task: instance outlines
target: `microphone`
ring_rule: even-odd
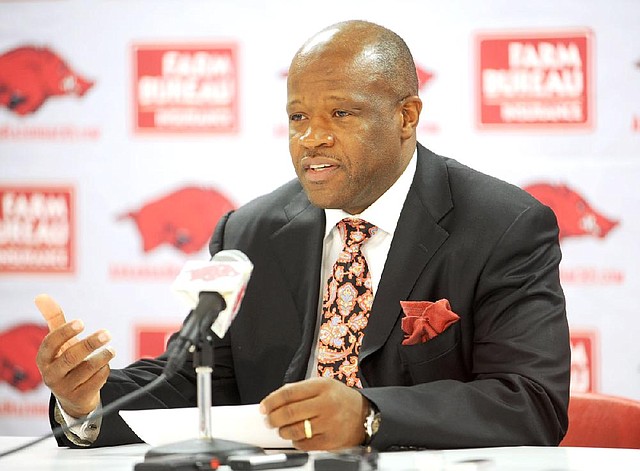
[[[184,298],[191,309],[196,308],[199,302],[201,293],[219,293],[224,299],[226,306],[213,321],[211,328],[221,339],[225,335],[237,313],[253,269],[253,265],[245,254],[238,250],[224,250],[215,254],[209,262],[203,261],[188,261],[183,268],[172,285],[172,289]]]
[[[237,314],[253,269],[253,265],[245,254],[238,250],[224,250],[215,254],[210,261],[187,261],[183,268],[172,285],[172,289],[182,297],[193,311],[187,319],[171,346],[164,371],[170,376],[182,366],[188,353],[197,342],[200,335],[211,329],[219,338],[223,338]]]

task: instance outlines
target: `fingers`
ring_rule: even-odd
[[[101,330],[76,343],[62,352],[54,358],[50,358],[47,379],[54,383],[61,379],[66,377],[67,381],[72,381],[77,376],[81,379],[86,379],[86,374],[84,370],[88,369],[93,372],[104,364],[101,360],[106,359],[107,363],[115,354],[111,347],[100,350],[101,355],[94,354],[111,340],[110,334],[106,330]],[[66,329],[69,324],[65,324],[62,328],[49,335],[52,336]],[[74,375],[69,374],[73,371]]]
[[[323,378],[315,378],[313,379],[287,384],[270,394],[261,401],[260,406],[261,411],[270,417],[272,412],[288,405],[310,399],[319,395],[324,388],[324,383]]]
[[[52,332],[65,324],[66,320],[64,313],[59,305],[48,294],[41,294],[36,296],[34,301],[36,306],[41,313],[49,328],[49,331]],[[77,339],[74,336],[67,339],[66,343],[61,345],[59,349],[63,350],[76,343]]]
[[[291,440],[296,448],[303,450],[337,449],[360,444],[364,439],[364,418],[366,414],[366,399],[357,391],[336,380],[324,378],[314,378],[296,383],[288,384],[268,395],[261,403],[261,412],[266,415],[265,420],[268,426],[278,428],[278,433],[282,438]],[[305,429],[305,419],[309,423]]]
[[[110,346],[103,347],[110,337],[104,331],[100,331],[79,342],[65,351],[49,365],[43,372],[43,380],[57,398],[65,411],[73,417],[81,417],[94,410],[99,402],[99,392],[106,381],[110,371],[109,364],[110,360],[114,358],[115,352]],[[88,350],[93,352],[87,355]]]
[[[66,320],[63,312],[59,305],[47,294],[41,294],[36,296],[34,302],[41,313],[51,331],[52,331],[66,323]]]
[[[72,346],[71,339],[76,339],[75,343],[78,343],[76,336],[84,330],[84,324],[79,319],[65,324],[46,335],[41,344],[36,359],[36,361],[40,369],[53,361],[61,355],[64,351]]]
[[[311,435],[316,435],[330,431],[324,427],[324,422],[318,413],[321,409],[321,398],[318,397],[289,404],[273,411],[266,417],[270,426],[279,428],[279,432],[283,439],[299,440],[308,439],[307,434],[308,430],[305,430],[304,420],[309,420],[311,423]]]
[[[317,416],[317,411],[322,406],[317,402],[325,387],[323,383],[313,379],[294,383],[287,384],[270,394],[261,402],[260,407],[261,412],[266,415],[265,419],[269,427],[279,427],[281,436],[286,439],[305,439],[303,421]]]
[[[334,432],[331,428],[332,423],[321,416],[314,417],[305,419],[287,426],[280,427],[278,431],[281,438],[292,441],[297,448],[303,447],[306,449],[319,449],[319,445],[327,440],[324,440]],[[308,426],[304,423],[308,420]]]
[[[308,440],[308,428],[305,432],[304,420],[310,420],[311,434],[316,439],[327,431],[321,419],[317,416],[317,412],[321,406],[319,403],[320,395],[324,388],[324,384],[313,379],[285,385],[267,396],[260,404],[260,410],[266,415],[265,420],[270,427],[278,428],[279,435],[283,438],[294,442]]]
[[[85,416],[96,409],[100,401],[100,390],[106,381],[110,371],[109,365],[106,364],[100,368],[83,383],[76,384],[73,389],[61,389],[57,392],[52,390],[65,412],[73,417],[77,418]],[[67,382],[63,386],[70,386]]]
[[[82,361],[74,368],[70,370],[65,379],[71,383],[76,384],[85,384],[90,388],[94,382],[99,383],[106,367],[107,376],[109,372],[108,364],[115,356],[115,351],[112,347],[108,346],[97,351]]]

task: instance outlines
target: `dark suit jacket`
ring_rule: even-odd
[[[558,444],[566,431],[570,362],[569,335],[558,268],[561,257],[556,219],[552,211],[518,188],[436,155],[419,145],[416,175],[404,205],[375,298],[360,354],[363,394],[380,408],[383,423],[372,444],[381,450],[396,445],[441,448]],[[211,254],[224,249],[240,249],[255,265],[241,309],[227,336],[216,343],[213,397],[216,404],[256,403],[284,383],[304,379],[315,332],[320,282],[320,269],[325,221],[323,211],[310,204],[297,179],[229,214],[220,221],[210,243]],[[403,346],[401,299],[434,301],[446,297],[461,320],[436,337],[422,344]],[[135,402],[131,409],[195,406],[196,391],[192,365],[188,363],[178,376]],[[151,381],[163,365],[163,357],[156,360],[145,360],[113,373],[100,394],[105,404]],[[139,440],[116,415],[105,418],[96,446]]]

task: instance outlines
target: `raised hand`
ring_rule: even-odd
[[[106,330],[100,330],[80,340],[77,336],[85,329],[81,320],[67,322],[61,307],[49,296],[44,294],[35,297],[35,303],[48,325],[49,333],[42,342],[35,359],[44,382],[51,390],[66,413],[74,417],[81,417],[91,412],[99,405],[100,397],[99,392],[110,372],[109,362],[115,355],[115,351],[109,346],[104,346],[112,339]]]

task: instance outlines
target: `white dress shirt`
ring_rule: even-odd
[[[322,321],[322,313],[323,295],[326,289],[334,264],[343,248],[342,238],[336,225],[340,220],[350,217],[362,219],[378,227],[378,231],[362,245],[361,251],[365,258],[370,272],[374,299],[399,218],[410,187],[414,178],[417,165],[416,150],[405,170],[395,183],[377,200],[360,214],[352,215],[342,210],[336,209],[325,209],[326,223],[321,272],[321,282],[314,342],[314,348],[308,364],[306,378],[317,377],[317,339],[320,325]]]

